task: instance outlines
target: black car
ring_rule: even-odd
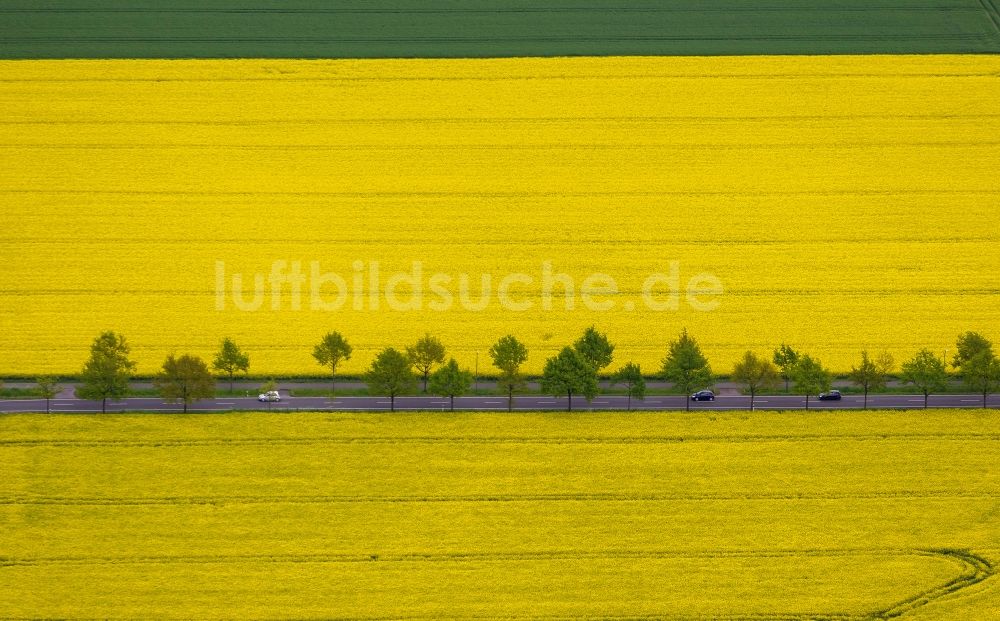
[[[709,390],[701,390],[691,395],[691,401],[714,401],[715,397],[714,393]]]
[[[829,390],[831,391],[820,393],[817,398],[822,401],[831,400],[841,400],[842,398],[841,392],[838,390]]]

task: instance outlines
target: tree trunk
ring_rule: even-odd
[[[230,373],[230,394],[232,394],[233,393],[234,373]]]
[[[46,413],[49,414],[50,412],[50,399],[48,398],[46,398]]]
[[[809,394],[806,395],[805,408],[807,410],[809,410]]]
[[[755,391],[751,389],[750,393],[751,399],[750,410],[753,411],[755,410]]]
[[[512,413],[513,397],[513,388],[509,386],[508,393],[508,411]]]
[[[394,403],[395,395],[390,395],[390,411],[393,412],[394,412]]]
[[[187,413],[188,407],[188,402],[186,398],[183,401],[183,413]]]
[[[924,409],[928,409],[928,401],[929,393],[925,391],[924,394]]]
[[[984,410],[987,406],[987,403],[988,391],[984,391],[983,396],[983,406]]]
[[[627,392],[627,411],[631,411],[630,401],[631,403],[631,391],[632,393],[631,387]]]
[[[423,374],[423,391],[426,395],[428,386],[429,370],[425,370]]]
[[[686,411],[690,411],[691,396],[687,394],[686,390],[685,392]]]
[[[787,393],[789,390],[789,380],[788,376],[785,376],[785,392]]]
[[[867,410],[867,402],[868,390],[866,386],[864,394],[864,402],[863,409]]]
[[[451,400],[450,407],[451,411],[454,412],[454,396],[450,396],[450,402]]]
[[[105,397],[103,398],[102,399],[102,413],[106,413],[106,402],[107,398]]]
[[[572,411],[572,390],[568,390],[568,394],[567,411]]]

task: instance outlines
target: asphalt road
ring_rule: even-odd
[[[390,400],[386,397],[283,397],[278,403],[262,403],[253,398],[224,398],[200,401],[189,407],[189,411],[267,410],[273,411],[330,410],[386,411],[390,409]],[[177,403],[166,403],[160,398],[130,398],[107,403],[107,412],[135,411],[178,412],[183,409]],[[869,395],[868,408],[921,409],[924,401],[921,395],[893,395]],[[507,409],[507,398],[496,396],[474,396],[455,398],[455,408],[463,410],[503,411]],[[449,399],[430,396],[396,397],[395,410],[448,410]],[[567,399],[531,395],[515,397],[514,410],[566,410]],[[685,396],[651,396],[643,401],[632,399],[632,410],[684,410],[686,403]],[[717,396],[714,402],[691,402],[691,410],[749,410],[750,400],[749,396]],[[950,394],[929,397],[929,406],[936,408],[982,408],[982,396]],[[757,396],[754,407],[763,410],[792,410],[805,408],[805,398],[800,396]],[[621,410],[626,408],[626,397],[614,395],[598,397],[589,403],[582,397],[573,399],[573,410]],[[77,399],[53,399],[50,404],[52,412],[101,412],[101,402]],[[45,401],[36,399],[0,400],[0,412],[45,412]],[[814,397],[810,399],[809,409],[861,409],[863,402],[862,396],[845,395],[842,401],[817,401]],[[986,404],[992,408],[1000,408],[1000,395],[990,395]]]

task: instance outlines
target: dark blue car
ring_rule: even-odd
[[[715,397],[714,393],[709,390],[701,390],[691,395],[691,401],[714,401]]]

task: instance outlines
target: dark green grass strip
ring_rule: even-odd
[[[0,58],[375,58],[398,57],[491,57],[597,55],[854,54],[1000,53],[1000,15],[993,0],[685,0],[352,0],[250,0],[0,0]]]

